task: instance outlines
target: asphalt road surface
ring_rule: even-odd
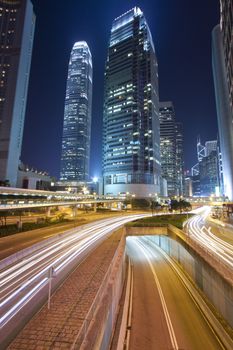
[[[1,260],[21,250],[29,247],[36,243],[46,240],[56,235],[79,226],[85,224],[87,224],[93,221],[97,221],[101,219],[114,217],[121,216],[115,213],[106,215],[102,214],[91,213],[86,215],[78,215],[76,222],[68,222],[63,224],[59,224],[29,231],[15,234],[8,236],[0,238],[0,260]]]
[[[161,253],[154,248],[150,248],[143,238],[137,237],[127,237],[127,247],[129,255],[133,264],[134,277],[133,298],[133,304],[130,337],[130,350],[163,350],[167,349],[204,350],[209,350],[224,349],[216,336],[204,318],[185,287],[170,265]]]
[[[38,247],[36,250],[28,252],[26,256],[19,256],[17,260],[10,263],[9,265],[0,267],[0,275],[1,285],[0,296],[1,302],[0,325],[2,329],[0,332],[0,340],[2,334],[8,332],[10,333],[12,328],[18,326],[17,321],[20,315],[25,314],[31,314],[31,306],[33,306],[48,292],[46,287],[53,281],[54,287],[59,285],[64,277],[68,275],[71,271],[87,253],[91,251],[107,237],[113,231],[128,222],[146,216],[147,215],[132,215],[114,218],[106,219],[75,229],[67,234],[61,235],[54,240],[50,240],[42,247]]]
[[[207,219],[210,213],[210,207],[203,207],[200,211],[198,215],[193,216],[192,218],[188,220],[184,230],[188,233],[189,237],[193,239],[210,252],[217,257],[227,266],[231,269],[233,268],[233,245],[226,240],[223,235],[219,236],[219,231],[216,227],[213,231],[213,225],[207,221]]]

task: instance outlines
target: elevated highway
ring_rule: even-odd
[[[88,195],[65,192],[46,191],[38,190],[33,190],[14,188],[0,187],[0,211],[10,211],[28,209],[40,208],[47,207],[58,207],[71,206],[75,207],[89,205],[96,207],[96,205],[101,203],[105,205],[111,205],[116,204],[122,202],[122,198],[115,197],[111,196],[106,196]]]

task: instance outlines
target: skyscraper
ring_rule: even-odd
[[[177,170],[176,147],[176,129],[175,114],[174,107],[172,102],[168,101],[169,102],[160,102],[159,107],[160,129],[160,139],[161,161],[161,165],[162,177],[166,179],[167,183],[168,196],[177,196],[177,181],[178,183],[177,174]]]
[[[212,151],[217,151],[218,147],[218,141],[216,140],[212,140],[214,141],[206,141],[205,144],[205,156],[209,156]]]
[[[192,167],[192,191],[194,196],[206,196],[215,195],[217,196],[222,195],[222,173],[221,156],[217,140],[206,141],[204,147],[201,142],[200,136],[198,136],[197,141],[197,155],[198,163]]]
[[[177,179],[177,187],[179,197],[184,195],[184,143],[183,128],[183,124],[179,122],[176,122],[176,159]]]
[[[30,0],[18,0],[12,1],[0,0],[0,94],[0,181],[4,181],[8,180],[11,186],[16,186],[19,161],[21,150],[28,86],[32,51],[35,22],[35,16],[33,12],[33,7]]]
[[[233,2],[230,0],[220,0],[221,10],[220,8],[221,15],[220,22],[220,26],[222,34],[224,52],[226,71],[228,89],[230,105],[231,113],[233,119],[233,48]]]
[[[217,112],[220,147],[222,155],[223,176],[224,186],[224,193],[233,201],[233,49],[232,51],[233,43],[233,5],[231,0],[221,0],[221,15],[220,24],[213,29],[212,36],[212,57],[215,92]]]
[[[61,165],[60,179],[68,181],[87,181],[89,177],[90,142],[91,132],[92,87],[92,58],[90,50],[85,40],[75,43],[72,49],[69,63],[65,102],[64,118],[62,144]]]
[[[212,150],[209,154],[202,158],[202,159],[199,164],[200,187],[200,195],[202,196],[219,195],[219,189],[220,185],[219,176],[219,160],[217,150]]]
[[[153,42],[149,28],[144,15],[139,8],[135,7],[114,20],[112,26],[105,72],[104,116],[103,121],[103,168],[104,194],[110,193],[115,195],[128,192],[138,196],[145,197],[159,192],[160,164],[158,92],[158,66]]]

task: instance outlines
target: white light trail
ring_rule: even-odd
[[[87,253],[106,237],[113,231],[126,223],[150,215],[144,214],[140,215],[132,215],[109,219],[101,220],[101,222],[89,224],[82,228],[76,230],[68,235],[58,235],[58,240],[52,242],[50,241],[43,247],[32,253],[27,256],[13,265],[3,269],[0,273],[1,289],[1,312],[0,325],[3,327],[21,310],[38,294],[49,281],[48,274],[49,269],[53,267],[57,277],[66,268],[68,274],[75,260],[79,261],[80,255],[85,252]]]
[[[232,268],[233,266],[233,246],[227,242],[221,239],[212,233],[210,226],[205,222],[211,211],[210,207],[206,207],[199,209],[198,214],[187,221],[186,227],[187,227],[186,231],[188,232],[189,236],[210,252],[219,258],[222,262],[226,264]]]

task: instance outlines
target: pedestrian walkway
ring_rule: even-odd
[[[70,349],[82,326],[86,315],[91,305],[102,282],[110,264],[118,246],[121,236],[121,232],[116,232],[107,239],[86,258],[66,280],[54,294],[51,300],[51,308],[49,311],[46,305],[33,317],[10,345],[7,349],[12,349],[30,350],[34,349],[39,350],[51,349],[55,350],[62,349]]]

